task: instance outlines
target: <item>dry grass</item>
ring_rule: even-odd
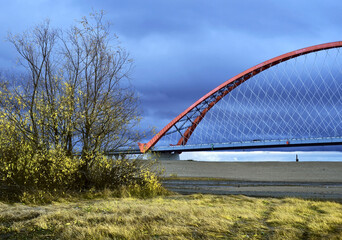
[[[30,206],[22,204],[8,204],[0,203],[0,239],[342,239],[342,204],[333,202],[313,201],[289,198],[284,199],[264,198],[256,198],[241,196],[224,196],[202,195],[168,196],[147,199],[125,198],[116,198],[58,202],[49,205],[39,206]]]

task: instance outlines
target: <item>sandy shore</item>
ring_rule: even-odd
[[[160,161],[161,165],[165,168],[165,175],[168,176],[176,174],[177,176],[184,177],[205,177],[222,178],[234,180],[261,181],[295,181],[318,182],[342,182],[342,162],[210,162],[188,161]]]
[[[165,183],[168,188],[183,193],[192,193],[197,192],[204,193],[227,194],[240,194],[256,196],[271,196],[278,197],[289,196],[311,198],[318,198],[342,200],[342,162],[210,162],[188,161],[161,161],[161,165],[165,170],[165,176],[191,177],[208,178],[219,178],[223,181],[206,182],[196,181],[183,181],[169,182]]]

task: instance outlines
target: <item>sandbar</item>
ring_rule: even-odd
[[[199,161],[176,160],[172,161],[160,161],[160,167],[165,168],[164,177],[174,177],[183,178],[181,181],[166,181],[165,186],[171,190],[181,193],[201,193],[224,194],[238,194],[254,196],[281,197],[295,197],[342,200],[342,162],[211,162]],[[187,182],[184,178],[191,178]],[[207,178],[211,180],[204,180]]]

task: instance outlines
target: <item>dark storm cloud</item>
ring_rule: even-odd
[[[145,119],[143,124],[161,128],[203,95],[218,85],[244,70],[268,59],[292,50],[325,42],[341,40],[341,17],[342,1],[330,0],[325,1],[311,0],[302,1],[294,0],[283,1],[267,0],[256,1],[252,0],[237,1],[217,0],[212,1],[202,0],[175,0],[171,1],[161,0],[129,0],[125,1],[111,0],[79,0],[69,1],[65,0],[55,1],[47,0],[25,1],[14,0],[2,5],[0,17],[1,30],[0,37],[4,39],[8,31],[19,32],[50,17],[53,26],[67,27],[93,10],[103,9],[107,14],[107,18],[113,23],[112,31],[117,33],[123,46],[128,50],[135,61],[135,68],[132,74],[132,82],[140,96]],[[14,51],[10,49],[9,43],[0,44],[0,65],[9,67],[14,61]]]
[[[338,7],[342,6],[336,1],[303,1],[259,1],[250,0],[238,1],[234,1],[218,0],[214,1],[200,0],[191,0],[185,1],[181,0],[165,1],[154,0],[138,1],[86,1],[87,5],[93,5],[105,9],[110,9],[110,13],[119,30],[127,34],[137,37],[155,32],[162,34],[174,35],[185,31],[195,32],[207,27],[231,29],[235,31],[244,31],[250,34],[269,35],[306,34],[313,33],[316,28],[312,23],[321,21],[321,15],[329,19],[324,19],[323,21],[331,19],[339,15]],[[313,11],[317,18],[306,18],[311,16]],[[325,15],[328,12],[330,16]],[[305,27],[305,31],[301,30]],[[329,7],[330,4],[333,8]]]

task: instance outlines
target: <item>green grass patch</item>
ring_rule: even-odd
[[[88,199],[82,198],[65,200],[42,206],[33,205],[0,203],[0,239],[292,239],[342,239],[342,204],[334,202],[305,200],[292,198],[279,199],[273,198],[256,198],[241,196],[223,196],[194,194],[187,196],[176,195],[142,199],[130,197],[122,198],[98,198]]]

